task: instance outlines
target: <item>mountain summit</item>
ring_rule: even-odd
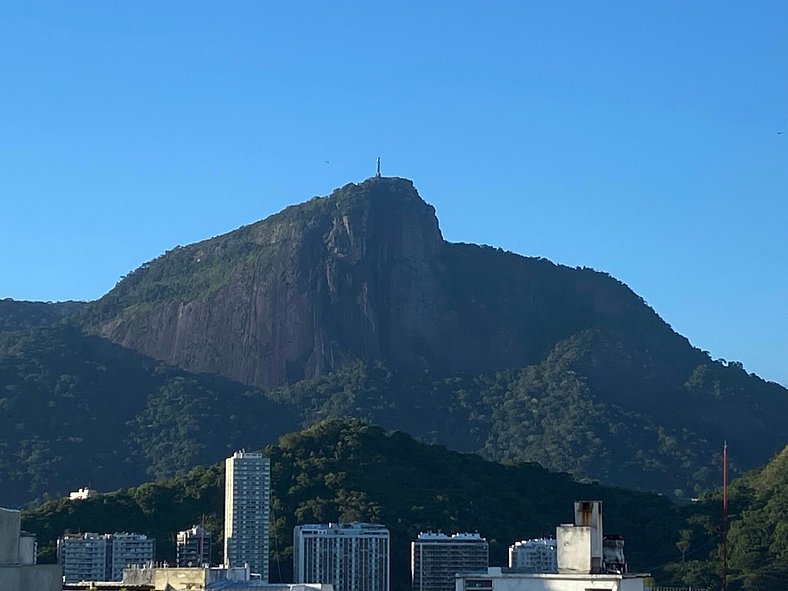
[[[88,317],[92,331],[125,346],[193,371],[217,373],[241,382],[267,388],[329,373],[356,359],[383,360],[395,368],[441,372],[484,371],[520,367],[541,360],[557,340],[596,326],[619,329],[650,341],[654,347],[691,349],[685,339],[674,333],[624,285],[597,271],[572,269],[486,247],[444,242],[433,207],[423,201],[410,180],[375,176],[359,184],[349,184],[327,196],[294,206],[262,221],[218,237],[169,252],[134,271],[94,305]]]
[[[387,358],[402,366],[427,365],[442,358],[436,340],[443,335],[455,337],[439,306],[448,296],[439,279],[443,274],[441,256],[444,244],[433,208],[422,200],[409,180],[375,177],[357,185],[351,183],[333,193],[287,209],[263,221],[210,240],[174,250],[134,271],[96,304],[93,325],[98,334],[152,356],[193,370],[222,374],[244,383],[268,387],[328,373],[354,358]]]

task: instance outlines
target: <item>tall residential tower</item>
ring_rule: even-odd
[[[246,452],[241,450],[226,459],[225,470],[224,558],[226,566],[241,567],[247,563],[252,573],[258,573],[265,583],[269,579],[269,529],[270,507],[270,460],[257,452]]]

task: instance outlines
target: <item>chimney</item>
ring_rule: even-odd
[[[602,507],[601,501],[578,501],[574,503],[575,524],[563,524],[557,527],[556,532],[558,569],[560,573],[595,574],[603,572],[603,540]]]
[[[603,534],[602,505],[602,501],[577,501],[574,503],[575,515],[575,525],[590,527],[591,544],[590,548],[591,556],[591,573],[599,573],[603,571]]]

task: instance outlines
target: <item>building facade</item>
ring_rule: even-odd
[[[294,575],[295,583],[309,583],[332,584],[335,591],[388,591],[390,583],[389,551],[390,545],[390,532],[385,526],[374,524],[354,522],[349,524],[312,524],[296,526],[294,530]]]
[[[49,564],[41,565],[37,564],[36,550],[37,548],[35,535],[21,531],[21,512],[17,510],[0,508],[0,591],[62,591],[62,570],[59,564]]]
[[[111,547],[109,559],[110,575],[109,581],[121,581],[123,577],[123,569],[130,566],[140,566],[153,563],[155,558],[155,540],[143,534],[133,533],[113,533],[110,538]]]
[[[212,534],[196,524],[190,529],[178,532],[176,540],[176,561],[177,567],[188,567],[207,566],[211,564]]]
[[[509,547],[509,568],[536,573],[558,573],[556,540],[551,538],[541,538],[519,541]]]
[[[252,573],[259,574],[262,580],[267,582],[269,578],[269,532],[270,510],[270,459],[257,452],[238,451],[225,461],[225,496],[224,547],[225,567],[241,567],[248,564]]]
[[[69,500],[84,500],[95,497],[97,494],[96,490],[85,487],[86,488],[81,488],[75,491],[70,492],[69,496]]]
[[[58,540],[57,545],[58,562],[63,566],[64,582],[92,581],[107,581],[107,565],[109,557],[109,536],[96,533],[85,533],[83,534],[66,534]]]
[[[483,570],[489,566],[489,553],[488,542],[477,533],[458,533],[450,536],[442,533],[419,533],[417,540],[411,543],[411,570],[412,590],[417,591],[453,591],[455,587],[455,573],[462,571]]]
[[[112,534],[87,533],[81,534],[67,534],[60,538],[57,545],[58,561],[63,567],[64,581],[68,583],[83,581],[121,581],[123,577],[123,569],[129,566],[142,566],[152,563],[155,558],[155,541],[143,534],[121,532]]]

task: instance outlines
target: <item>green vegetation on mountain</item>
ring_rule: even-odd
[[[648,569],[678,556],[674,537],[680,523],[676,509],[663,497],[573,481],[568,475],[551,473],[534,464],[510,466],[489,462],[474,455],[451,452],[442,447],[421,444],[401,432],[386,433],[380,428],[349,421],[323,421],[305,431],[284,436],[277,445],[264,449],[272,461],[272,513],[271,576],[273,580],[292,581],[292,528],[301,523],[362,520],[386,524],[392,533],[392,590],[409,589],[409,544],[419,531],[478,531],[490,541],[491,564],[506,565],[508,545],[520,539],[553,534],[558,523],[572,522],[572,502],[579,499],[601,499],[605,504],[605,531],[625,536],[627,558],[634,570]],[[23,513],[23,527],[36,533],[46,557],[53,557],[55,539],[65,531],[141,531],[156,537],[159,560],[174,560],[174,533],[204,519],[215,536],[214,556],[220,556],[223,501],[223,468],[219,466],[201,467],[170,480],[123,490],[78,502],[63,500],[46,503]]]
[[[433,208],[422,200],[410,180],[376,177],[287,209],[264,220],[210,240],[175,249],[134,271],[101,299],[80,311],[80,321],[88,330],[143,353],[191,371],[215,373],[263,389],[301,415],[302,425],[331,416],[356,416],[464,451],[478,451],[493,459],[538,461],[550,468],[618,485],[658,490],[680,497],[694,496],[720,481],[715,457],[724,438],[731,442],[735,471],[760,466],[788,441],[788,390],[746,373],[740,364],[715,362],[670,328],[636,293],[609,275],[585,268],[575,269],[489,247],[444,242]]]
[[[55,323],[77,312],[85,307],[86,303],[73,301],[50,303],[42,302],[20,301],[9,299],[0,299],[0,331],[11,331],[40,326],[47,326]]]
[[[196,375],[159,363],[97,337],[87,336],[67,323],[0,333],[0,471],[1,479],[0,504],[14,507],[39,496],[62,495],[85,485],[104,491],[139,483],[151,477],[170,476],[201,463],[214,462],[235,449],[255,443],[270,441],[292,428],[295,416],[256,390],[216,376]]]
[[[650,398],[634,394],[617,404],[601,391],[591,375],[603,349],[591,342],[604,336],[588,334],[558,344],[542,363],[527,368],[480,375],[435,376],[429,373],[413,376],[391,371],[379,363],[350,365],[335,373],[274,390],[269,396],[300,411],[304,427],[325,417],[356,417],[387,428],[405,431],[427,442],[440,443],[460,451],[476,452],[489,459],[510,462],[536,462],[551,470],[569,472],[576,477],[690,498],[720,483],[719,433],[726,433],[737,466],[757,463],[765,441],[771,450],[783,442],[788,400],[781,396],[781,388],[747,375],[738,365],[713,362],[696,367],[683,387],[665,391],[661,400],[668,408],[660,409]],[[762,407],[755,410],[735,401],[742,391],[752,392]],[[720,391],[720,384],[729,384],[730,391]],[[725,408],[736,414],[726,417]]]
[[[9,484],[0,500],[12,505],[86,484],[105,489],[141,482],[145,475],[164,476],[222,457],[234,448],[269,442],[282,433],[327,418],[355,417],[455,449],[513,463],[529,461],[585,479],[690,498],[720,482],[718,454],[723,439],[729,441],[734,475],[762,464],[788,442],[788,390],[745,372],[740,363],[713,361],[676,332],[622,282],[592,269],[571,268],[489,247],[444,242],[433,210],[406,179],[378,178],[347,186],[230,233],[169,252],[135,270],[99,301],[82,304],[0,301],[0,474]]]
[[[785,588],[788,580],[788,446],[767,465],[744,475],[730,485],[728,494],[729,516],[728,543],[729,591],[769,591]],[[677,544],[682,558],[670,564],[666,570],[677,584],[718,588],[722,569],[721,520],[721,491],[716,490],[684,510],[686,517],[684,525],[680,530]]]

